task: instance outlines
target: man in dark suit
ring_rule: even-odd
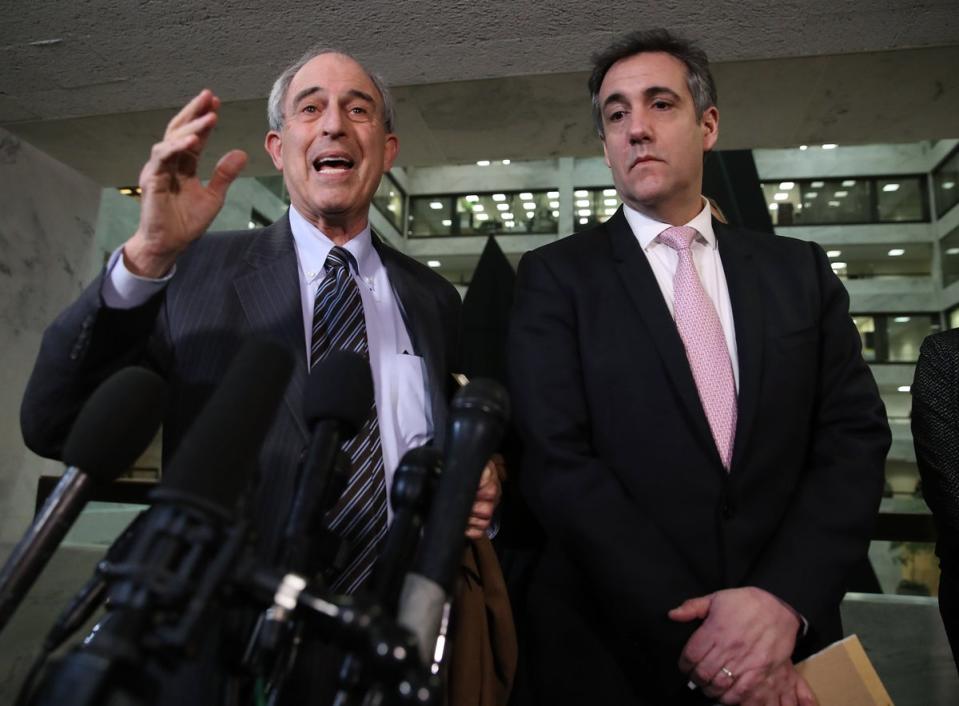
[[[510,342],[512,400],[526,447],[521,482],[530,506],[547,534],[547,545],[531,584],[529,602],[538,661],[532,667],[543,703],[638,704],[686,703],[810,704],[814,699],[792,662],[840,637],[839,607],[847,571],[865,553],[882,488],[884,459],[890,440],[885,414],[848,311],[848,298],[822,250],[814,244],[732,228],[713,220],[701,192],[703,157],[717,141],[719,120],[715,89],[704,52],[662,30],[630,34],[596,57],[590,84],[596,123],[623,207],[607,223],[528,253],[520,263]]]
[[[368,214],[376,187],[398,152],[393,102],[384,84],[352,58],[335,50],[310,51],[278,77],[270,98],[266,148],[283,177],[292,202],[289,212],[267,229],[203,235],[247,159],[238,149],[222,156],[206,186],[196,176],[197,159],[217,121],[220,100],[207,89],[201,92],[172,119],[141,173],[142,207],[138,230],[111,259],[104,273],[48,329],[23,403],[22,424],[27,445],[43,455],[58,456],[66,433],[84,399],[112,370],[146,360],[169,380],[172,403],[164,425],[164,456],[169,458],[245,338],[273,338],[287,347],[296,361],[292,379],[261,451],[254,509],[260,553],[267,562],[275,556],[293,493],[298,459],[309,437],[302,415],[304,385],[310,365],[320,359],[338,335],[370,359],[376,403],[360,436],[366,434],[370,494],[362,498],[359,531],[346,537],[350,550],[332,587],[353,593],[365,581],[388,522],[386,490],[393,470],[406,449],[434,440],[442,442],[451,374],[457,371],[460,299],[454,287],[428,268],[390,248],[371,232]],[[499,492],[498,476],[489,466],[478,491],[468,536],[484,536]],[[348,302],[360,315],[341,325],[331,302]],[[215,703],[194,691],[189,702]],[[350,488],[360,473],[356,454]]]

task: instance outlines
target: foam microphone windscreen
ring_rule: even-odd
[[[259,449],[274,418],[275,412],[287,386],[292,368],[292,359],[287,350],[274,342],[253,339],[244,345],[232,361],[220,384],[185,436],[169,466],[164,472],[160,490],[174,492],[201,500],[228,513],[232,512],[244,490],[248,487],[257,464]]]
[[[83,406],[69,433],[64,447],[63,460],[67,465],[76,467],[97,481],[110,481],[128,468],[144,450],[156,434],[164,414],[166,402],[166,384],[156,373],[140,367],[128,367],[117,372],[98,387]]]
[[[359,354],[343,350],[333,350],[313,367],[307,383],[304,400],[304,415],[310,427],[323,420],[333,420],[340,423],[343,438],[352,438],[369,416],[373,400],[373,382],[369,362]]]

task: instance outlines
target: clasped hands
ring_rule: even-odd
[[[724,705],[739,704],[746,706],[816,706],[818,702],[808,685],[796,671],[791,660],[801,621],[795,612],[770,593],[755,587],[744,587],[719,591],[705,596],[690,599],[669,612],[669,617],[677,622],[704,621],[687,642],[679,659],[679,667],[706,695]]]

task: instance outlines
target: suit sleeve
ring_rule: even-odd
[[[817,388],[810,419],[810,433],[804,468],[786,513],[745,584],[761,587],[788,603],[808,620],[813,635],[820,617],[835,611],[845,592],[850,569],[865,556],[876,517],[884,480],[884,463],[891,441],[885,411],[872,375],[862,356],[860,337],[850,316],[848,295],[838,278],[831,271],[821,247],[810,243],[819,293],[819,331]]]
[[[959,352],[954,344],[958,340],[952,332],[927,338],[922,345],[912,387],[912,428],[918,466],[923,485],[923,494],[934,515],[939,532],[940,554],[944,562],[948,562],[952,551],[942,551],[944,546],[953,547],[959,544],[959,379]]]
[[[101,294],[103,274],[85,289],[78,299],[59,315],[44,333],[38,355],[21,404],[21,428],[26,445],[41,456],[58,459],[62,453],[62,446],[81,407],[89,396],[106,378],[125,366],[139,364],[159,368],[155,331],[164,294],[158,294],[140,306],[125,310],[104,307]]]
[[[670,542],[654,524],[649,522],[612,470],[604,464],[592,443],[591,420],[581,362],[574,297],[537,252],[525,254],[518,271],[516,295],[509,340],[510,386],[515,418],[524,442],[524,460],[520,486],[535,517],[543,527],[551,546],[559,547],[580,572],[602,611],[610,618],[609,623],[630,644],[644,643],[656,649],[663,646],[677,653],[692,631],[692,626],[671,622],[666,613],[686,598],[703,594],[703,586],[689,571]]]

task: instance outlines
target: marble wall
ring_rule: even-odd
[[[61,464],[41,459],[25,449],[19,429],[19,406],[44,328],[66,304],[73,300],[102,264],[102,253],[95,243],[95,228],[101,189],[98,184],[0,128],[0,543],[12,542],[19,537],[32,518],[37,478],[42,473],[61,473]]]

